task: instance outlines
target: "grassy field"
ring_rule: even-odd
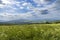
[[[60,24],[25,24],[23,25],[0,25],[0,40],[60,40]]]

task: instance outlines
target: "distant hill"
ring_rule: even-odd
[[[60,22],[59,20],[55,19],[38,19],[32,20],[22,19],[18,19],[16,20],[7,21],[3,22],[5,21],[0,20],[0,24],[26,24],[37,23],[55,23],[56,21],[56,23]]]
[[[20,24],[31,23],[27,20],[23,19],[19,19],[17,20],[8,21],[4,22],[0,22],[0,24]]]

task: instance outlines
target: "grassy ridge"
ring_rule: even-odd
[[[60,24],[28,24],[30,25],[26,24],[24,25],[1,25],[0,28],[0,40],[60,40]]]

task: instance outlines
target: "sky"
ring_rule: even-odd
[[[60,0],[0,0],[0,21],[8,21],[20,19],[28,19],[26,20],[30,19],[29,20],[42,19],[60,19]]]

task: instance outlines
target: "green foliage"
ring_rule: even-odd
[[[1,25],[0,28],[0,40],[60,40],[60,24],[27,24],[23,25]]]

